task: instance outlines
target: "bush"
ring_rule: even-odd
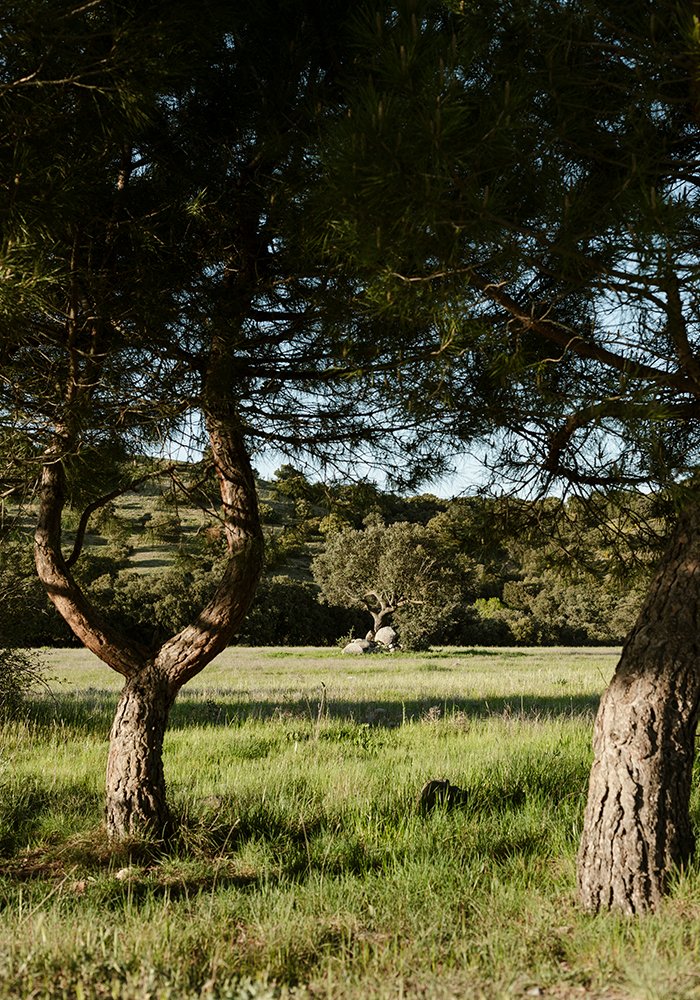
[[[514,615],[513,611],[505,606],[498,597],[476,599],[474,605],[475,617],[472,627],[464,637],[464,641],[477,645],[515,645],[516,641],[511,626]]]
[[[96,603],[110,619],[143,642],[148,643],[160,641],[177,632],[194,620],[213,595],[219,578],[218,568],[210,561],[189,565],[186,560],[163,572],[140,574],[132,570],[123,570],[115,575],[105,574],[93,582],[91,593]]]
[[[181,521],[179,515],[173,511],[157,511],[151,518],[148,524],[148,531],[152,538],[156,541],[167,543],[176,543],[180,540],[182,529]]]
[[[13,647],[0,647],[0,718],[5,719],[15,716],[20,710],[27,694],[38,685],[45,682],[43,676],[43,665],[39,659],[25,650]]]
[[[548,572],[535,584],[512,583],[504,587],[504,600],[493,598],[477,600],[474,605],[475,619],[465,630],[464,641],[476,644],[493,645],[616,645],[623,642],[639,611],[644,593],[642,582],[623,591],[585,578],[577,581],[565,581],[554,573]]]
[[[96,602],[109,618],[143,642],[160,641],[192,622],[213,595],[223,566],[215,563],[184,560],[171,569],[159,573],[139,574],[133,571],[123,571],[115,575],[106,574],[92,583],[91,593]],[[234,641],[241,644],[256,645],[333,645],[339,636],[354,628],[362,628],[361,614],[332,606],[321,606],[317,599],[317,588],[311,583],[283,577],[263,578],[258,588],[253,604]]]
[[[31,539],[3,539],[0,549],[0,633],[3,645],[15,651],[20,647],[24,648],[42,646],[64,646],[76,643],[73,634],[50,602],[36,574]]]
[[[435,644],[440,645],[459,644],[465,641],[464,637],[473,629],[475,615],[471,607],[464,605],[453,607],[438,608],[431,606],[409,604],[402,607],[393,615],[391,624],[397,632],[400,645],[404,650],[419,651],[425,650]]]
[[[131,524],[127,519],[118,514],[114,504],[108,503],[97,511],[90,523],[90,531],[100,535],[117,547],[128,550],[132,531]]]
[[[320,605],[317,598],[318,588],[309,582],[294,580],[282,575],[261,581],[251,609],[236,638],[237,643],[253,645],[307,645],[334,646],[339,636],[344,635],[353,630],[364,635],[362,613],[331,605]]]

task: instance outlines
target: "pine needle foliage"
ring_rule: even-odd
[[[697,95],[698,32],[691,11],[675,4],[539,3],[439,4],[406,0],[390,15],[380,10],[355,24],[363,82],[352,91],[352,112],[338,124],[325,152],[332,193],[324,207],[336,249],[371,271],[374,299],[400,314],[429,308],[445,331],[444,376],[425,405],[452,409],[457,435],[491,439],[493,466],[519,483],[570,483],[585,492],[598,486],[673,486],[693,473],[698,457],[698,288],[695,250],[700,224],[696,165],[700,141]]]

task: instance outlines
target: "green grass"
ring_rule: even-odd
[[[674,892],[656,915],[640,920],[583,914],[576,904],[575,859],[590,760],[591,725],[597,699],[615,665],[615,650],[440,650],[433,653],[350,659],[333,650],[230,650],[185,689],[174,709],[164,752],[170,799],[182,831],[167,855],[137,842],[117,850],[106,845],[100,823],[108,731],[120,679],[80,651],[51,652],[54,696],[36,700],[30,719],[3,727],[0,747],[0,997],[100,998],[300,998],[499,997],[700,998],[700,866],[679,875]],[[464,807],[422,816],[415,805],[423,781],[443,775],[470,793]],[[328,713],[318,718],[322,688]]]

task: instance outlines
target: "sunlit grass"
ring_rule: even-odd
[[[181,831],[166,854],[139,842],[110,848],[100,826],[108,731],[121,679],[80,652],[53,652],[54,697],[37,701],[29,719],[4,726],[0,748],[0,997],[222,998],[305,997],[349,998],[448,997],[700,997],[700,869],[692,865],[657,915],[641,920],[583,915],[576,904],[575,859],[590,760],[591,725],[596,701],[615,665],[615,650],[439,650],[434,653],[350,659],[333,650],[230,650],[181,693],[166,740],[165,759],[170,801]],[[468,792],[463,807],[421,815],[416,800],[425,779],[444,776]]]

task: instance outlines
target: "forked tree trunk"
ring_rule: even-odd
[[[135,833],[160,837],[167,835],[170,825],[167,805],[162,753],[163,741],[173,696],[167,684],[152,664],[146,664],[142,670],[127,680],[122,690],[111,732],[106,779],[106,797],[105,816],[108,836],[120,838]]]
[[[391,606],[382,606],[377,612],[368,606],[367,609],[373,620],[373,626],[372,631],[375,635],[381,628],[390,624],[395,609]]]
[[[79,588],[61,551],[61,520],[65,493],[61,456],[74,441],[67,432],[56,434],[56,440],[47,451],[42,476],[39,514],[35,536],[35,557],[38,574],[54,604],[84,645],[126,678],[111,733],[106,780],[106,826],[111,838],[140,833],[164,837],[169,827],[162,756],[163,740],[172,703],[181,687],[226,647],[251,604],[262,567],[263,539],[259,521],[254,478],[241,429],[222,389],[219,396],[211,390],[206,413],[209,438],[220,487],[229,559],[213,598],[194,622],[157,648],[145,648],[103,618]]]
[[[612,681],[601,702],[594,731],[594,757],[578,861],[578,879],[582,903],[591,911],[614,909],[633,915],[654,908],[666,890],[673,869],[690,859],[694,846],[689,805],[700,687],[700,516],[695,504],[682,515],[671,545],[658,570],[637,621],[627,641]]]

